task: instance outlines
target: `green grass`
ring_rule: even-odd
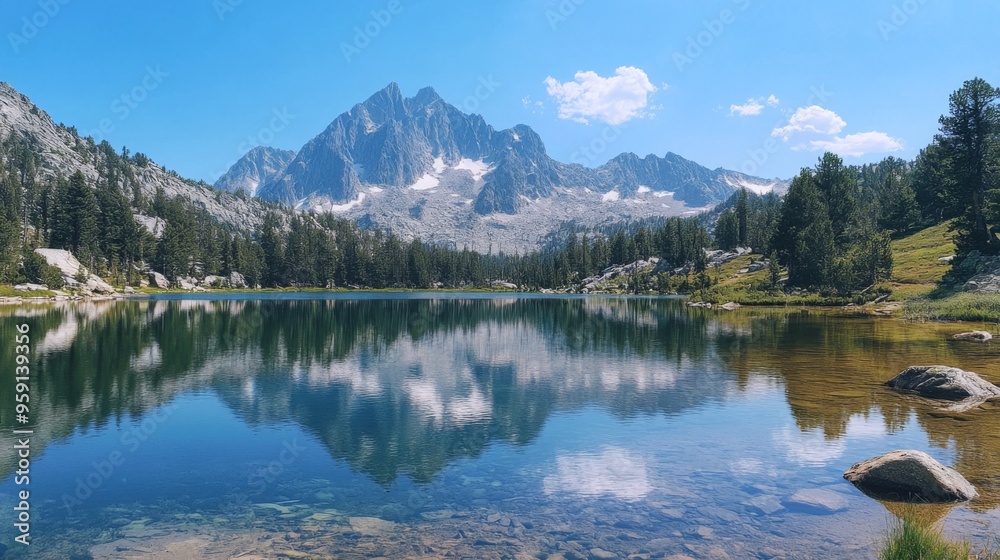
[[[886,289],[891,290],[891,300],[905,302],[907,316],[914,319],[1000,322],[1000,297],[986,294],[955,294],[939,289],[939,282],[950,269],[950,263],[938,260],[956,253],[952,232],[948,230],[949,224],[944,223],[920,231],[892,242],[894,268],[889,282],[879,286],[875,293],[885,293]],[[769,273],[765,270],[743,275],[738,271],[751,261],[765,258],[759,254],[739,258],[711,271],[711,275],[718,278],[718,284],[693,295],[693,299],[719,303],[733,301],[745,305],[774,306],[841,306],[873,298],[862,296],[858,298],[826,297],[818,293],[802,292],[788,294],[774,290],[760,290],[757,286],[766,285]]]
[[[54,292],[47,290],[19,291],[14,289],[13,286],[7,285],[0,285],[0,297],[51,297],[56,295]]]
[[[938,529],[933,526],[923,525],[905,517],[896,522],[886,535],[881,549],[878,556],[879,560],[967,560],[970,556],[970,546],[968,542],[958,543],[947,540]]]
[[[952,233],[948,231],[949,224],[945,223],[922,230],[904,238],[893,241],[893,272],[891,280],[894,294],[893,299],[904,300],[925,296],[931,293],[950,268],[950,263],[938,261],[939,258],[954,255],[956,250],[952,237]]]
[[[996,294],[970,293],[961,293],[949,294],[945,292],[932,292],[929,296],[907,301],[905,305],[905,315],[909,318],[920,320],[944,321],[949,320],[994,323],[1000,323],[1000,297]]]

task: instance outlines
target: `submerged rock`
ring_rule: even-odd
[[[843,510],[847,508],[847,501],[845,497],[839,493],[828,490],[818,489],[805,489],[797,492],[790,497],[785,503],[792,508],[805,510],[811,513],[820,514],[830,514]]]
[[[876,499],[918,503],[938,503],[967,501],[979,497],[976,489],[958,472],[941,464],[924,452],[913,450],[898,450],[855,464],[842,475],[865,494]]]
[[[983,379],[976,374],[952,367],[936,365],[938,366],[911,366],[886,383],[887,386],[899,390],[912,391],[926,398],[960,401],[968,399],[983,400],[1000,397],[1000,387]]]
[[[953,339],[960,340],[978,341],[983,342],[991,340],[993,338],[990,332],[982,331],[973,331],[971,332],[966,332],[953,335]]]

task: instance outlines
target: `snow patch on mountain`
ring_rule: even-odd
[[[493,169],[482,160],[473,160],[466,158],[462,158],[459,163],[455,165],[453,169],[458,170],[464,170],[469,171],[472,175],[474,180],[478,182],[482,180],[483,176]]]
[[[724,181],[735,189],[740,189],[742,188],[759,195],[767,194],[773,191],[777,184],[776,180],[765,184],[751,181],[744,179],[734,179],[727,177]]]
[[[438,176],[431,174],[425,174],[413,184],[408,187],[409,189],[418,191],[429,190],[438,187],[440,183],[440,180]]]
[[[433,165],[434,173],[438,175],[444,172],[447,167],[442,157],[438,157],[434,159]]]
[[[342,213],[347,212],[363,204],[366,198],[366,193],[362,192],[354,199],[346,203],[338,204],[325,197],[311,200],[305,199],[296,206],[306,210],[319,212],[338,213]]]

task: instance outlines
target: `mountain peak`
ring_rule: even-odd
[[[442,99],[438,93],[431,87],[424,87],[418,91],[412,100],[419,106],[427,106],[437,102],[442,101]]]
[[[215,182],[214,187],[219,190],[234,193],[241,190],[249,196],[255,196],[259,187],[284,172],[288,165],[295,157],[296,153],[288,150],[284,150],[261,145],[251,149],[222,176]]]
[[[401,89],[397,82],[392,82],[369,97],[369,100],[378,99],[402,99],[402,94]]]
[[[396,82],[392,82],[387,86],[372,95],[365,101],[361,104],[377,122],[383,122],[387,120],[398,120],[405,114],[404,101],[400,88]]]

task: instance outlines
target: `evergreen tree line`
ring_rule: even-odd
[[[298,214],[274,206],[256,232],[243,232],[220,225],[207,211],[186,199],[158,193],[146,201],[134,173],[150,162],[143,153],[117,152],[106,142],[79,139],[73,148],[97,168],[97,178],[78,171],[67,178],[38,181],[39,157],[30,140],[14,135],[0,140],[0,284],[21,281],[57,282],[56,275],[31,250],[37,246],[71,250],[88,269],[116,283],[137,285],[148,267],[170,278],[241,272],[251,285],[317,287],[350,286],[381,288],[482,287],[501,280],[529,289],[556,288],[578,283],[609,267],[657,256],[670,267],[694,271],[705,285],[706,248],[749,247],[788,268],[787,286],[851,293],[887,279],[892,269],[891,239],[946,220],[952,222],[961,256],[974,252],[1000,254],[1000,173],[1000,91],[979,78],[965,83],[950,99],[950,114],[940,117],[941,133],[912,163],[894,157],[864,166],[847,166],[834,154],[826,153],[814,168],[802,169],[783,199],[773,194],[759,196],[741,190],[707,218],[670,218],[598,231],[572,231],[561,245],[527,254],[483,254],[434,246],[375,230],[330,215]],[[137,221],[135,213],[154,218],[164,227],[155,235]]]
[[[979,78],[967,82],[950,97],[949,114],[940,117],[940,132],[912,163],[891,156],[876,164],[847,167],[837,155],[826,153],[813,169],[804,169],[793,181],[784,200],[772,195],[757,197],[742,190],[723,205],[715,223],[714,242],[722,250],[744,245],[774,258],[788,268],[788,287],[830,289],[847,294],[888,279],[892,269],[891,240],[946,221],[954,231],[959,259],[975,251],[992,256],[1000,252],[1000,91]]]

